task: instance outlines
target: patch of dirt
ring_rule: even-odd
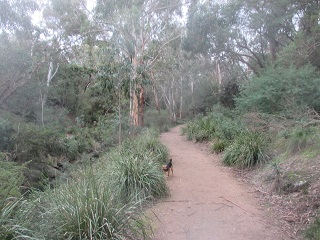
[[[159,202],[148,211],[148,215],[151,217],[154,230],[153,240],[165,240],[229,240],[233,239],[240,240],[259,240],[257,239],[269,240],[291,239],[293,238],[282,229],[282,221],[270,210],[269,206],[261,204],[258,191],[243,181],[236,179],[234,172],[229,168],[222,166],[218,156],[209,153],[206,146],[187,141],[185,137],[180,135],[180,127],[176,127],[170,131],[161,135],[162,142],[169,148],[170,154],[173,160],[174,171],[174,175],[167,178],[167,182],[169,186],[171,193],[170,197]]]
[[[265,166],[264,169],[259,169],[252,171],[241,171],[236,174],[249,184],[254,185],[256,189],[260,192],[259,196],[262,202],[269,204],[273,211],[277,212],[279,220],[280,219],[285,221],[281,225],[292,239],[297,239],[302,233],[304,229],[318,217],[320,208],[320,182],[319,159],[304,159],[299,156],[292,156],[279,164],[278,168],[280,172],[279,177],[279,187],[278,191],[270,191],[275,179],[275,175],[273,167],[269,165]],[[309,183],[305,187],[295,189],[289,188],[296,184],[303,182]]]

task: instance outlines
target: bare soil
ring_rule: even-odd
[[[259,240],[257,239],[269,240],[292,239],[281,228],[276,216],[267,207],[262,205],[256,190],[244,182],[237,180],[235,175],[230,168],[222,166],[218,156],[210,153],[203,144],[196,144],[190,141],[180,134],[180,127],[175,127],[169,132],[161,134],[161,140],[168,148],[173,161],[174,171],[174,175],[167,178],[167,182],[169,186],[171,194],[169,198],[164,199],[150,209],[148,214],[152,219],[152,223],[154,230],[153,240],[204,240],[208,239],[213,240]]]

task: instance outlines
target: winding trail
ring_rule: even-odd
[[[153,227],[155,227],[153,240],[252,240],[273,240],[288,239],[290,237],[282,236],[281,231],[272,221],[271,217],[259,204],[253,189],[241,182],[236,180],[229,168],[222,166],[217,156],[210,154],[203,145],[194,144],[192,141],[187,141],[185,137],[180,135],[180,125],[161,135],[161,140],[168,148],[173,161],[174,171],[174,175],[167,178],[171,194],[169,198],[163,200],[156,204],[150,211]]]

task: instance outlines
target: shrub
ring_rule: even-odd
[[[165,146],[161,144],[157,137],[159,132],[149,130],[145,132],[140,136],[134,139],[129,139],[122,143],[120,151],[114,151],[107,156],[111,162],[111,174],[115,185],[120,191],[124,199],[129,198],[129,199],[133,198],[137,200],[151,200],[166,196],[168,195],[168,189],[166,185],[164,177],[161,170],[161,165],[167,161],[168,157],[168,152]]]
[[[30,239],[95,239],[99,240],[108,239],[148,239],[149,225],[144,221],[140,206],[142,202],[131,200],[124,202],[120,195],[117,187],[113,185],[110,180],[110,176],[106,175],[105,168],[101,168],[101,164],[94,167],[87,166],[84,170],[80,170],[74,173],[74,179],[63,185],[57,188],[41,192],[35,192],[29,196],[28,201],[19,210],[13,220],[19,228],[25,231],[15,230],[13,235],[15,238]]]
[[[163,174],[161,170],[161,164],[160,164],[148,154],[144,154],[144,156],[137,157],[127,156],[118,156],[113,159],[112,170],[111,175],[115,185],[119,190],[121,195],[124,200],[129,199],[135,199],[136,201],[151,200],[157,199],[168,195],[168,190]]]
[[[51,128],[44,128],[40,126],[33,125],[28,125],[22,127],[20,132],[17,136],[16,142],[18,147],[17,150],[17,155],[18,161],[25,162],[34,159],[38,159],[48,155],[55,156],[59,155],[63,150],[60,141],[61,134],[55,129]]]
[[[188,123],[186,127],[182,128],[182,134],[186,134],[189,141],[190,140],[195,140],[198,142],[200,142],[212,139],[214,136],[216,127],[215,126],[216,124],[212,116],[208,116],[202,117],[203,116],[199,116],[193,121]]]
[[[217,139],[219,140],[214,141],[211,146],[211,151],[217,154],[223,152],[226,147],[226,145],[227,145],[225,141],[221,140]]]
[[[241,133],[225,150],[223,157],[223,162],[227,165],[235,165],[241,167],[251,167],[258,164],[265,162],[268,158],[265,152],[265,140],[261,134],[257,132],[251,132],[247,131]]]
[[[317,155],[319,153],[320,139],[320,135],[317,127],[311,126],[307,127],[302,124],[299,124],[281,131],[278,135],[276,144],[281,147],[290,154],[294,154],[304,152],[313,152]]]
[[[236,104],[238,109],[244,112],[256,111],[260,112],[273,114],[281,112],[286,112],[288,108],[290,109],[298,107],[307,107],[319,111],[320,109],[319,101],[320,97],[320,78],[318,72],[312,67],[307,66],[300,68],[288,67],[271,67],[266,69],[264,73],[254,78],[243,86],[240,95],[236,100]]]
[[[24,166],[18,165],[17,163],[13,162],[5,161],[2,156],[0,151],[0,170],[1,168],[0,175],[0,208],[6,198],[11,197],[19,197],[21,196],[21,192],[20,188],[22,183],[24,179],[23,172]]]
[[[5,121],[0,118],[0,151],[11,151],[14,145],[14,135],[15,131],[11,125],[6,121]]]

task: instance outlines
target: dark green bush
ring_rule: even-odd
[[[11,124],[4,120],[3,121],[0,117],[0,151],[11,151],[13,148],[15,142],[14,139],[15,130],[14,129],[12,125],[11,127]]]
[[[24,179],[23,172],[23,171],[25,167],[14,162],[10,162],[5,160],[0,151],[0,170],[1,168],[0,175],[0,206],[1,208],[1,204],[6,198],[11,197],[20,197],[21,195],[21,185]]]
[[[320,109],[320,77],[315,68],[308,66],[299,68],[291,67],[287,68],[279,67],[269,67],[259,76],[253,78],[248,82],[243,85],[240,95],[236,100],[236,104],[238,109],[245,112],[255,111],[274,114],[282,112],[286,112],[291,109],[307,107],[319,111]]]
[[[61,135],[56,129],[50,128],[43,128],[42,126],[30,125],[24,125],[20,130],[17,136],[16,142],[17,146],[17,155],[18,161],[23,162],[29,161],[35,159],[41,159],[49,154],[52,156],[56,156],[62,153],[63,151],[60,141]]]

